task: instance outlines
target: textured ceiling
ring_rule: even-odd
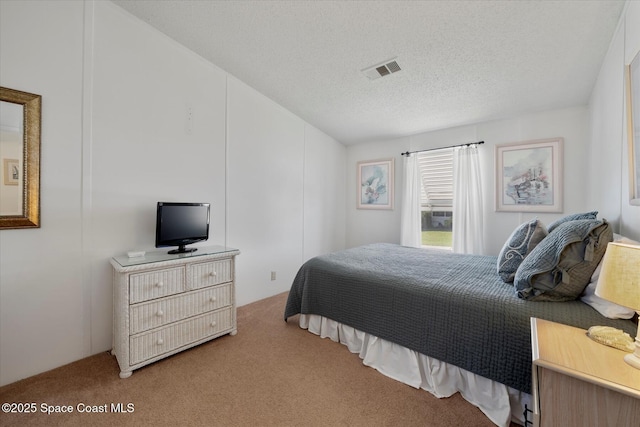
[[[235,1],[178,1],[114,0],[118,5],[241,80],[344,144],[351,144],[508,117],[524,113],[586,104],[623,8],[624,1]],[[402,71],[370,81],[361,70],[395,57]]]

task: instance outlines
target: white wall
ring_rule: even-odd
[[[0,386],[111,348],[112,285],[109,258],[131,249],[154,250],[155,205],[157,201],[201,201],[212,203],[210,240],[197,245],[224,244],[241,249],[237,265],[238,301],[241,305],[286,290],[304,258],[344,247],[344,198],[345,150],[343,146],[250,88],[109,2],[47,1],[34,2],[2,1],[0,5],[0,85],[42,95],[41,229],[0,231]],[[307,211],[336,196],[325,221],[312,221],[317,213]],[[322,187],[307,188],[304,183],[321,181],[323,172],[333,175]],[[270,271],[277,271],[277,280],[270,281]],[[187,110],[192,112],[193,122],[187,122]],[[328,163],[320,168],[314,157]]]
[[[317,255],[345,248],[346,228],[345,224],[346,180],[346,148],[315,128],[308,125],[305,128],[304,179],[304,224],[303,261]],[[337,216],[335,212],[340,212],[344,215]]]
[[[146,26],[123,10],[109,3],[97,2],[93,21],[91,86],[85,89],[90,92],[90,105],[86,107],[84,125],[91,128],[91,135],[83,145],[90,153],[83,165],[88,182],[83,183],[87,198],[85,202],[84,256],[91,265],[91,349],[109,349],[111,337],[112,290],[111,267],[105,260],[132,249],[154,250],[156,201],[210,202],[211,206],[210,238],[206,244],[225,244],[225,121],[226,77],[224,72]],[[192,109],[192,124],[187,124],[187,109]]]
[[[75,1],[57,2],[13,2],[1,1],[0,6],[0,85],[42,95],[41,176],[40,189],[41,229],[0,230],[0,385],[80,358],[85,354],[90,322],[89,308],[86,303],[89,292],[83,277],[81,189],[82,183],[82,124],[83,4]]]
[[[564,137],[564,213],[570,213],[599,208],[590,206],[587,200],[588,189],[582,184],[587,175],[583,164],[588,163],[588,116],[586,106],[525,115],[516,118],[482,123],[425,133],[390,141],[382,141],[349,147],[347,152],[350,187],[347,209],[347,246],[353,246],[378,241],[400,243],[400,216],[403,164],[400,152],[442,147],[469,142],[484,141],[480,149],[481,172],[483,177],[484,221],[485,250],[487,254],[497,255],[505,241],[517,225],[531,218],[537,217],[548,224],[563,214],[543,214],[495,212],[494,192],[495,186],[494,152],[496,144],[556,137]],[[355,171],[357,161],[370,160],[382,157],[394,157],[396,162],[395,207],[394,211],[381,211],[359,210],[355,208]]]
[[[590,204],[599,206],[607,218],[611,218],[615,225],[615,231],[640,241],[640,207],[629,205],[629,174],[625,98],[625,68],[640,51],[640,2],[629,2],[602,66],[590,100],[590,130],[591,134],[590,149],[591,155],[587,175],[590,191]]]
[[[311,257],[344,247],[344,203],[345,147],[234,78],[229,78],[228,85],[228,171],[228,240],[230,245],[240,248],[242,253],[237,262],[238,266],[236,297],[240,305],[288,290],[302,262]],[[271,272],[275,272],[275,280],[271,280]]]
[[[640,206],[633,206],[627,201],[630,193],[629,186],[629,162],[624,160],[621,170],[622,187],[623,201],[621,205],[621,217],[620,232],[640,241]],[[628,2],[628,9],[624,21],[625,46],[624,53],[624,66],[628,65],[640,52],[640,2]],[[625,124],[624,129],[622,145],[622,152],[628,154],[627,137],[627,132],[628,127]],[[625,109],[625,121],[627,117]]]
[[[228,230],[230,243],[243,251],[238,263],[236,296],[240,304],[251,302],[253,294],[261,298],[288,289],[302,258],[303,214],[303,182],[304,123],[287,111],[276,106],[272,101],[257,94],[252,89],[235,79],[229,78],[229,95],[228,122],[229,159]],[[270,281],[271,271],[276,271],[276,281]]]

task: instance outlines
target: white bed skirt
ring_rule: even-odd
[[[495,424],[502,427],[508,427],[511,421],[524,425],[525,404],[531,409],[531,395],[519,391],[452,365],[438,360],[321,316],[302,314],[299,320],[300,327],[320,336],[345,345],[353,353],[358,353],[364,364],[391,378],[416,388],[424,389],[439,398],[448,397],[459,391],[464,399],[476,406]]]

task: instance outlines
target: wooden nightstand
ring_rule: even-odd
[[[624,352],[595,342],[586,336],[585,330],[540,319],[531,318],[533,371],[532,387],[534,410],[534,425],[543,427],[566,426],[586,426],[637,427],[640,423],[640,370],[634,369],[623,361]]]

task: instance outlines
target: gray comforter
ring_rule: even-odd
[[[372,244],[313,258],[301,267],[292,284],[284,314],[285,319],[300,313],[321,315],[504,384],[527,393],[531,393],[531,356],[530,317],[537,317],[587,329],[594,325],[607,325],[619,328],[635,337],[637,327],[632,320],[609,320],[581,301],[555,302],[532,302],[519,299],[512,285],[503,282],[496,273],[496,257],[454,254],[433,250],[419,249],[390,244]]]

